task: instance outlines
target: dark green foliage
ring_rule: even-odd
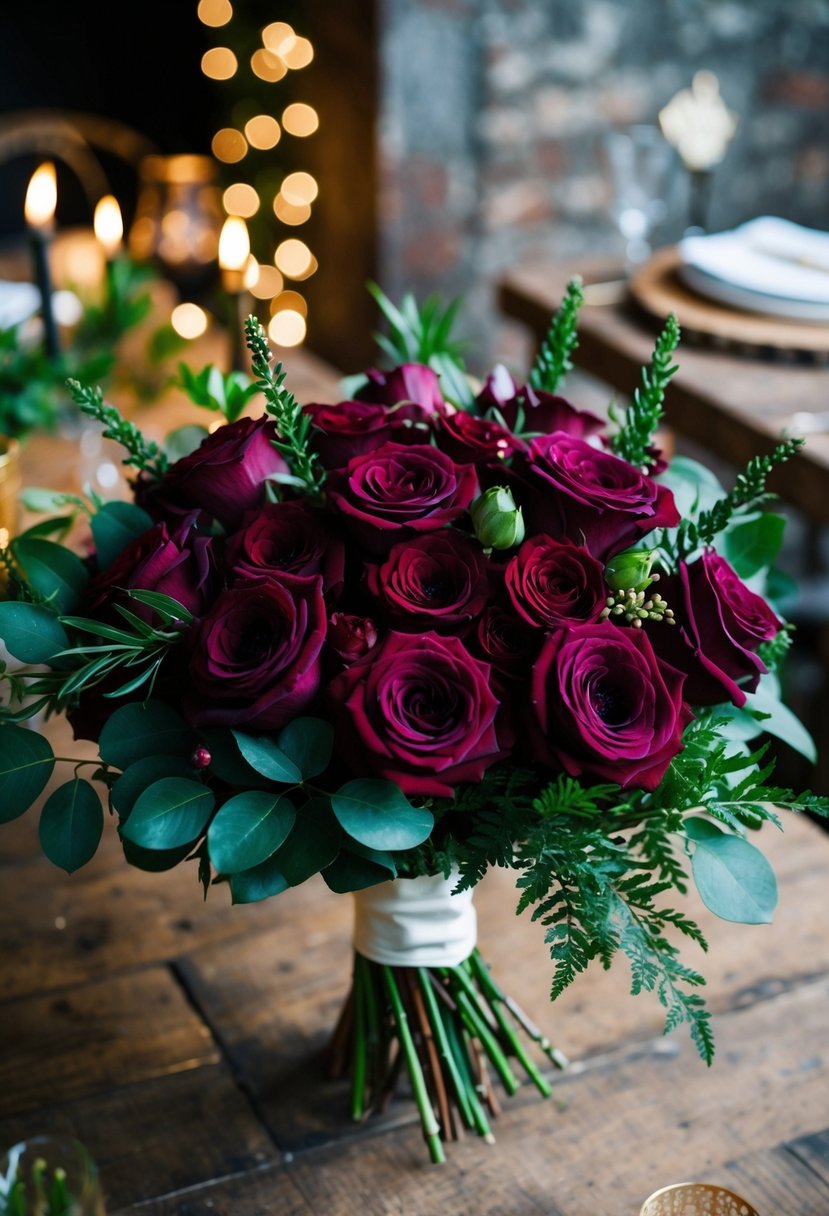
[[[454,299],[442,310],[439,296],[431,296],[420,306],[411,293],[406,293],[398,308],[385,294],[375,282],[366,284],[388,325],[388,335],[374,333],[374,339],[393,365],[412,362],[429,365],[440,378],[442,391],[447,399],[462,408],[468,409],[472,405],[473,393],[464,373],[463,349],[466,343],[452,338],[452,332],[461,300]]]
[[[70,394],[82,413],[102,423],[104,438],[113,439],[128,452],[122,463],[147,473],[152,478],[160,478],[166,470],[168,462],[166,456],[157,443],[145,439],[138,427],[124,418],[116,407],[105,403],[101,389],[83,386],[78,380],[70,379],[67,384]]]
[[[553,316],[546,338],[542,343],[528,378],[529,386],[541,392],[556,393],[565,375],[573,368],[572,356],[578,346],[577,324],[579,311],[584,301],[582,280],[576,276],[568,283],[560,306]]]
[[[663,413],[665,391],[678,367],[672,361],[680,339],[679,325],[675,316],[670,314],[656,343],[650,365],[641,370],[641,385],[635,389],[632,403],[624,413],[620,428],[614,436],[611,445],[613,452],[637,468],[648,469],[654,462],[652,447],[655,434]],[[612,409],[611,415],[616,421],[616,411]]]

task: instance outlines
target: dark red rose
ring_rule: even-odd
[[[384,564],[366,566],[366,585],[390,616],[396,618],[400,628],[448,630],[455,632],[467,628],[486,605],[488,594],[488,562],[479,546],[447,528],[418,538],[401,542],[393,547]]]
[[[660,593],[674,611],[677,626],[671,627],[662,622],[648,627],[656,652],[686,674],[685,697],[692,705],[711,705],[730,700],[739,707],[745,703],[745,692],[756,690],[760,675],[767,670],[756,652],[761,643],[774,637],[783,625],[765,601],[746,586],[725,558],[710,549],[690,564],[680,563],[678,575],[663,580],[659,585]]]
[[[456,466],[449,457],[431,446],[388,443],[376,451],[353,459],[345,469],[330,474],[327,485],[330,504],[371,553],[387,553],[393,544],[416,533],[436,530],[462,515],[477,493],[477,480],[474,468],[468,465]]]
[[[509,371],[503,364],[496,364],[486,378],[481,389],[475,399],[478,412],[483,413],[493,406],[499,410],[514,398],[518,392],[518,385]]]
[[[338,719],[337,744],[341,759],[354,771],[396,781],[407,795],[451,796],[457,784],[479,781],[485,771],[506,754],[496,734],[495,719],[500,704],[491,689],[489,665],[471,656],[459,639],[430,632],[420,635],[392,633],[370,653],[335,678],[329,689],[329,700]]]
[[[462,411],[453,414],[438,420],[436,426],[436,439],[438,447],[459,463],[489,463],[508,459],[514,452],[525,449],[524,443],[499,424]]]
[[[134,613],[146,621],[157,620],[151,608],[118,593],[120,589],[157,591],[173,598],[197,618],[204,612],[216,589],[216,572],[213,557],[213,539],[198,532],[195,527],[197,516],[195,512],[183,518],[177,526],[159,523],[127,545],[112,564],[89,583],[84,610],[97,616],[111,607],[113,601],[121,602]]]
[[[491,665],[493,687],[499,695],[510,686],[527,680],[539,649],[540,635],[509,611],[498,605],[492,605],[483,612],[476,625],[475,640],[482,657]]]
[[[243,726],[247,729],[276,730],[306,709],[316,694],[321,680],[320,656],[326,633],[327,623],[320,576],[305,578],[285,573],[268,579],[242,580],[221,594],[196,630],[190,655],[188,692],[185,698],[185,711],[191,724],[201,726],[214,725]]]
[[[326,469],[342,468],[354,457],[374,450],[392,438],[392,428],[388,408],[381,403],[366,401],[345,401],[335,405],[321,404],[309,404],[302,407],[312,420],[315,429],[314,438],[315,447]]]
[[[569,627],[547,636],[533,670],[531,700],[531,733],[535,759],[571,774],[651,790],[658,786],[672,757],[681,750],[683,729],[693,716],[683,701],[684,674],[659,661],[644,630],[604,623]]]
[[[596,621],[606,605],[607,595],[602,566],[584,547],[567,542],[559,542],[546,535],[539,535],[525,541],[506,567],[505,586],[515,610],[528,623],[546,630],[570,624]]]
[[[531,440],[526,458],[520,458],[518,474],[522,484],[515,486],[515,493],[523,509],[529,529],[584,544],[594,556],[604,559],[630,546],[655,529],[676,526],[681,521],[671,491],[609,452],[597,449],[584,440],[558,432]]]
[[[406,363],[388,371],[372,368],[366,372],[368,383],[356,393],[357,400],[379,403],[390,407],[402,402],[416,403],[428,414],[443,414],[448,408],[441,392],[439,380],[435,372],[427,365],[416,363]]]
[[[377,644],[378,632],[374,621],[369,618],[338,612],[330,615],[327,634],[327,645],[346,666],[363,657]]]
[[[288,465],[272,444],[278,435],[273,422],[264,417],[256,420],[246,417],[221,427],[204,439],[198,449],[174,463],[157,484],[151,485],[143,482],[139,485],[136,496],[141,505],[156,515],[184,514],[196,509],[205,512],[231,531],[239,526],[246,512],[262,504],[265,499],[265,483],[270,475],[288,472]]]
[[[527,383],[520,389],[506,368],[498,364],[491,372],[475,401],[481,413],[494,408],[512,432],[524,435],[547,434],[558,431],[580,438],[587,439],[604,431],[606,424],[604,420],[590,412],[577,409],[563,397],[537,390]]]
[[[234,578],[256,578],[285,572],[308,577],[319,574],[323,576],[323,588],[329,599],[338,597],[343,581],[345,556],[343,541],[331,536],[329,523],[303,501],[288,501],[280,503],[268,503],[247,515],[240,530],[229,540],[224,564]]]

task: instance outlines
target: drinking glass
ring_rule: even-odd
[[[613,192],[610,211],[625,242],[627,264],[631,266],[646,259],[652,251],[651,240],[654,230],[667,214],[666,196],[675,154],[657,126],[637,124],[627,128],[609,131],[603,137],[604,148],[610,170]]]

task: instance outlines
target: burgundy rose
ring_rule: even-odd
[[[602,566],[584,547],[567,542],[559,542],[545,535],[539,535],[525,541],[506,567],[505,586],[515,610],[528,623],[546,630],[560,626],[596,621],[606,605],[607,595]]]
[[[190,685],[185,701],[186,716],[194,726],[223,725],[263,730],[278,729],[306,709],[316,694],[320,681],[320,654],[325,638],[327,624],[320,577],[302,577],[284,573],[267,579],[242,580],[221,594],[199,625],[193,641],[188,672]]]
[[[658,660],[647,635],[642,630],[606,623],[574,626],[547,636],[533,670],[531,700],[531,733],[536,760],[565,769],[566,773],[652,790],[658,786],[672,757],[682,749],[682,731],[693,715],[683,701],[683,674]]]
[[[525,444],[496,422],[487,420],[458,410],[455,414],[439,419],[436,426],[436,439],[439,448],[459,463],[487,463],[508,459],[514,452],[525,449]]]
[[[137,496],[142,505],[155,514],[183,514],[195,509],[203,511],[217,520],[228,530],[238,527],[245,513],[263,502],[265,482],[270,475],[288,472],[287,464],[272,444],[278,435],[273,422],[264,417],[257,420],[246,417],[220,428],[205,438],[196,450],[174,463],[155,485],[140,484]]]
[[[216,577],[211,538],[199,533],[194,526],[198,514],[194,512],[182,519],[176,527],[160,522],[128,544],[111,565],[90,582],[84,610],[99,615],[115,602],[121,602],[144,620],[157,620],[151,608],[118,593],[120,589],[129,590],[137,589],[160,592],[174,599],[195,616],[201,616],[210,601],[216,588]]]
[[[316,449],[324,466],[329,469],[344,467],[354,457],[374,450],[392,438],[392,428],[388,408],[380,402],[360,401],[345,401],[335,405],[321,404],[309,404],[304,406],[304,410],[311,418],[315,429],[314,440]]]
[[[729,699],[737,706],[745,704],[745,691],[755,691],[761,674],[767,670],[756,652],[761,643],[774,637],[783,625],[765,601],[746,586],[725,558],[710,549],[690,564],[680,563],[678,575],[664,580],[659,585],[660,593],[674,611],[677,627],[671,627],[661,623],[650,627],[651,638],[658,654],[686,674],[685,697],[693,705],[713,705]]]
[[[285,572],[303,576],[322,575],[324,592],[335,599],[342,587],[345,557],[343,541],[330,535],[330,529],[319,514],[302,501],[266,504],[246,516],[241,529],[229,540],[224,563],[234,578],[256,578]]]
[[[506,755],[496,733],[495,720],[500,703],[491,691],[489,665],[471,656],[459,639],[430,632],[420,635],[392,633],[366,656],[340,674],[329,687],[329,699],[338,718],[337,744],[342,760],[359,775],[370,774],[397,782],[407,795],[451,796],[459,783],[479,781],[488,768]]]
[[[329,619],[327,634],[327,645],[346,666],[363,657],[377,644],[378,632],[374,621],[369,618],[338,612],[334,612]]]
[[[477,622],[475,636],[477,647],[483,657],[491,666],[493,687],[500,696],[501,691],[528,678],[539,649],[540,635],[509,611],[498,605],[492,605],[485,610]]]
[[[487,378],[475,401],[481,413],[494,407],[511,431],[522,434],[547,434],[558,431],[580,438],[586,439],[599,434],[605,429],[606,423],[599,417],[590,412],[576,409],[564,397],[536,390],[528,384],[519,389],[509,372],[499,364]]]
[[[389,371],[372,368],[366,372],[368,383],[356,393],[357,400],[379,403],[391,407],[403,401],[418,404],[428,415],[445,413],[449,407],[444,400],[437,375],[429,366],[417,363],[405,363]]]
[[[394,543],[417,532],[433,531],[460,517],[477,493],[477,480],[474,468],[468,465],[456,466],[449,457],[431,446],[388,443],[376,451],[353,459],[345,469],[331,473],[327,483],[329,501],[370,552],[386,553]]]
[[[521,459],[519,475],[523,484],[514,488],[531,529],[584,544],[594,556],[604,559],[630,546],[654,529],[675,526],[681,521],[671,491],[609,452],[596,449],[584,440],[558,432],[531,440],[527,457]]]
[[[514,398],[518,391],[518,385],[509,371],[503,364],[496,364],[487,376],[481,389],[475,399],[478,410],[482,413],[493,406],[499,410]]]
[[[412,540],[404,541],[394,546],[384,564],[366,566],[366,583],[371,594],[377,598],[388,614],[398,619],[400,628],[450,630],[457,632],[468,626],[486,605],[488,593],[488,563],[480,547],[459,534],[443,529]]]

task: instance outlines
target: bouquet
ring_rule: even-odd
[[[519,908],[545,924],[553,964],[553,999],[591,963],[627,957],[634,992],[654,992],[666,1010],[666,1031],[686,1021],[701,1056],[710,1063],[715,1048],[698,972],[680,960],[678,938],[706,945],[698,926],[676,904],[692,877],[706,905],[728,921],[768,922],[776,900],[775,875],[750,836],[781,810],[827,812],[827,799],[776,787],[762,734],[779,735],[811,755],[810,737],[780,700],[779,669],[792,635],[775,602],[781,583],[773,568],[784,522],[768,508],[767,475],[799,447],[795,439],[752,461],[726,493],[702,466],[681,458],[667,465],[654,443],[679,334],[671,317],[627,411],[612,410],[610,424],[557,395],[575,346],[580,286],[572,282],[525,385],[499,367],[481,384],[463,375],[448,310],[380,299],[392,328],[384,343],[399,365],[366,373],[339,405],[299,404],[272,360],[261,325],[250,317],[245,330],[264,415],[228,421],[175,461],[103,401],[100,391],[71,385],[78,405],[123,444],[133,474],[131,503],[40,494],[40,504],[62,508],[2,551],[7,596],[0,606],[0,638],[22,666],[5,672],[0,741],[0,820],[15,819],[40,796],[58,762],[70,769],[41,809],[40,840],[49,859],[71,872],[93,856],[105,824],[101,789],[130,865],[158,872],[193,862],[205,891],[224,883],[234,903],[262,900],[319,874],[335,893],[356,892],[355,977],[330,1047],[332,1070],[351,1072],[354,1118],[385,1107],[401,1070],[408,1074],[433,1160],[466,1126],[488,1137],[497,1101],[490,1071],[513,1093],[522,1068],[545,1095],[551,1089],[533,1051],[560,1065],[564,1059],[495,981],[476,949],[472,889],[491,866],[515,869]],[[20,723],[39,712],[67,714],[78,737],[98,741],[95,760],[56,760],[47,739]],[[90,522],[84,557],[61,541],[79,513]]]

